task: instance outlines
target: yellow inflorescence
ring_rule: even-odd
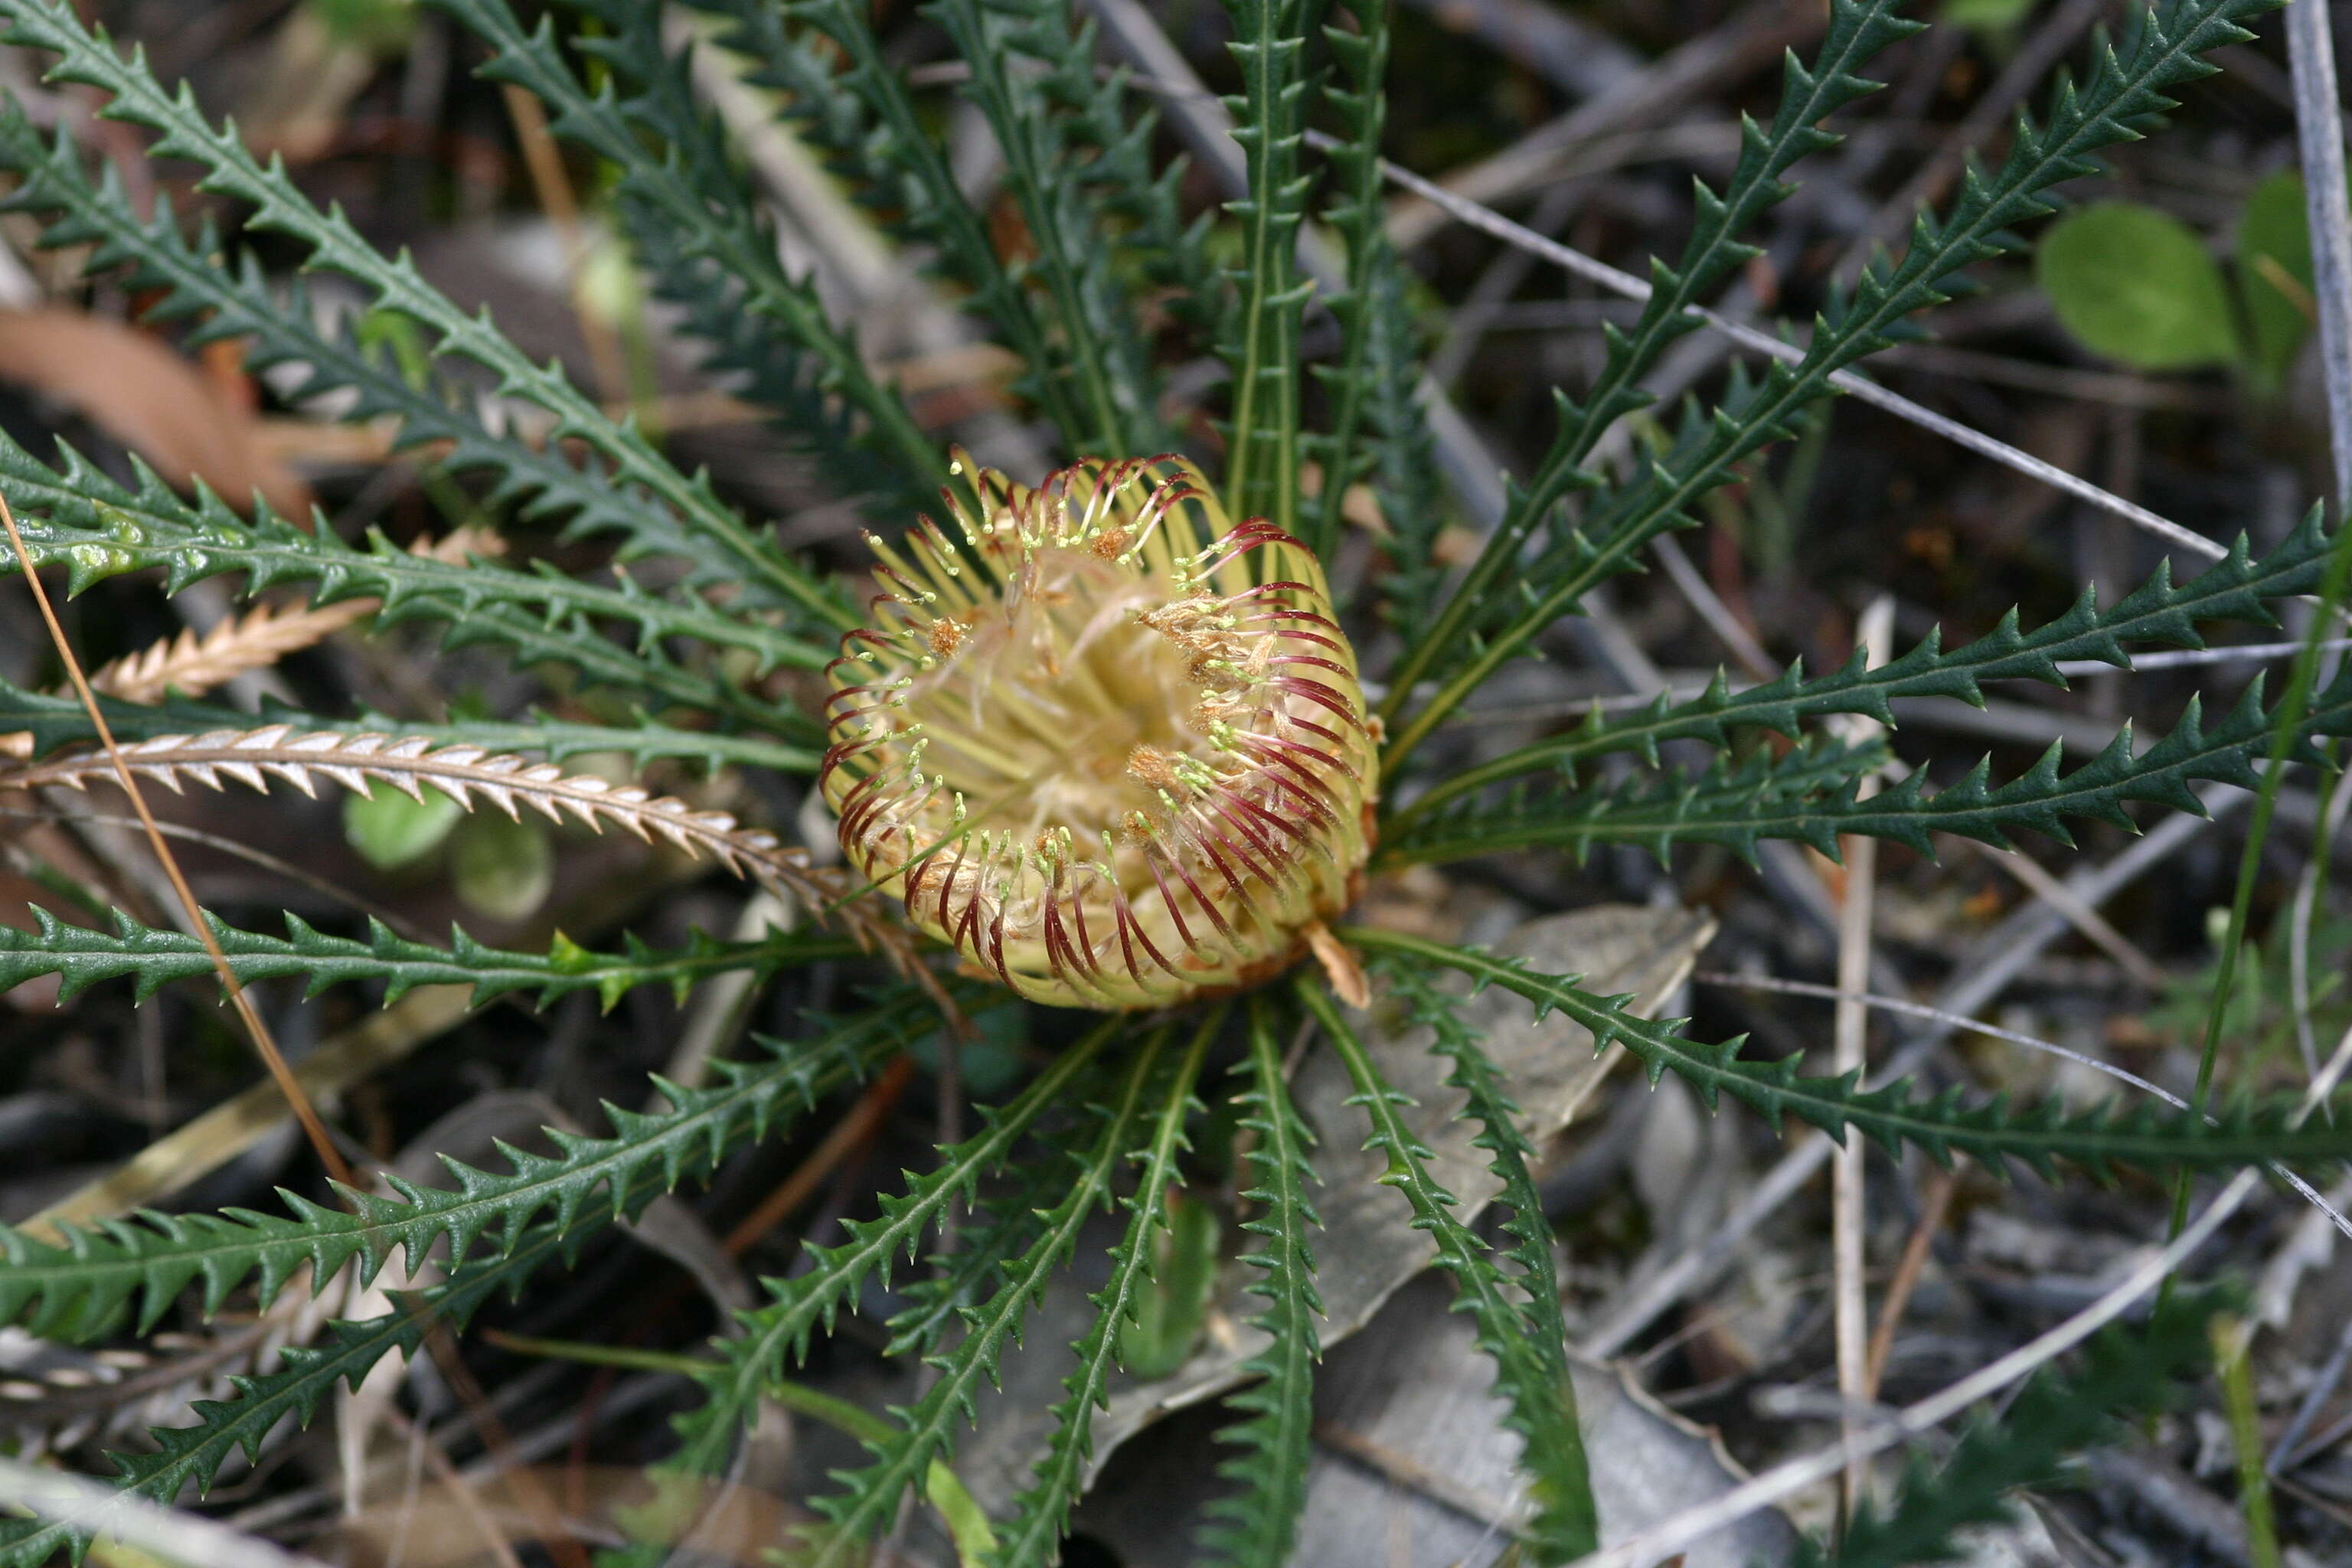
[[[955,539],[926,517],[897,549],[874,540],[882,586],[869,627],[848,635],[835,665],[823,786],[852,866],[902,903],[912,923],[956,947],[972,966],[1042,1003],[1105,1008],[1147,1008],[1255,983],[1299,957],[1310,928],[1351,902],[1369,848],[1378,771],[1351,647],[1335,622],[1320,563],[1300,543],[1258,519],[1232,526],[1204,479],[1181,458],[1076,464],[1033,490],[960,462],[977,500],[948,495]]]

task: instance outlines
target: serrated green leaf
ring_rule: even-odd
[[[1554,442],[1532,474],[1510,483],[1507,512],[1471,567],[1401,657],[1381,710],[1391,736],[1384,772],[1409,754],[1440,714],[1405,718],[1421,682],[1456,664],[1476,639],[1477,680],[1449,678],[1447,690],[1483,684],[1483,671],[1514,652],[1517,639],[1496,643],[1497,616],[1508,613],[1501,591],[1526,565],[1527,549],[1567,497],[1601,483],[1582,467],[1610,426],[1649,402],[1639,384],[1672,342],[1696,325],[1686,312],[1755,250],[1741,237],[1759,216],[1793,189],[1781,177],[1801,159],[1836,143],[1820,123],[1835,110],[1879,89],[1861,70],[1879,52],[1924,26],[1899,16],[1900,0],[1832,0],[1822,40],[1811,65],[1787,58],[1779,104],[1769,127],[1743,118],[1739,159],[1720,195],[1701,184],[1694,229],[1675,267],[1652,262],[1653,294],[1631,332],[1606,327],[1604,365],[1581,404],[1555,392],[1559,418]],[[1553,595],[1514,623],[1549,625],[1585,590],[1577,585],[1566,596]]]
[[[620,954],[591,952],[557,933],[546,956],[488,948],[457,929],[447,950],[402,937],[373,921],[364,940],[329,936],[289,913],[285,938],[241,930],[208,915],[215,941],[241,983],[299,976],[313,994],[339,982],[382,982],[389,1002],[423,984],[471,986],[477,1005],[505,994],[533,992],[541,1004],[582,989],[595,990],[607,1006],[637,985],[666,984],[681,997],[696,984],[719,973],[749,970],[762,976],[790,966],[857,954],[856,941],[811,928],[746,942],[724,942],[698,933],[685,948],[656,950],[630,938]],[[60,975],[68,996],[101,981],[131,977],[142,1000],[165,983],[213,975],[212,955],[196,938],[182,931],[142,926],[117,911],[111,933],[68,924],[37,907],[33,932],[0,925],[0,991],[50,973]]]
[[[1391,864],[1444,861],[1539,846],[1565,848],[1580,857],[1601,843],[1635,843],[1663,858],[1679,843],[1715,842],[1751,858],[1762,838],[1795,839],[1834,858],[1840,836],[1856,834],[1894,840],[1921,854],[1934,853],[1933,833],[1948,833],[2008,847],[2012,833],[2027,829],[2071,846],[2075,821],[2133,827],[2126,805],[2143,802],[2201,816],[2204,808],[2191,784],[2209,781],[2256,788],[2280,713],[2263,705],[2263,681],[2258,677],[2222,719],[2209,724],[2196,698],[2164,739],[2137,753],[2128,725],[2095,759],[2065,772],[2057,742],[2028,771],[1996,786],[1988,756],[1961,779],[1932,791],[1922,770],[1873,796],[1860,795],[1858,779],[1879,765],[1877,751],[1830,742],[1799,746],[1778,759],[1759,751],[1746,761],[1586,789],[1516,787],[1497,801],[1461,800],[1385,836],[1377,859]],[[2287,762],[2315,762],[2315,742],[2352,732],[2352,671],[2343,671],[2288,730]]]
[[[1477,1035],[1464,1025],[1456,999],[1435,991],[1423,969],[1409,963],[1389,964],[1393,994],[1405,1002],[1411,1020],[1432,1030],[1433,1048],[1452,1058],[1455,1065],[1446,1082],[1465,1092],[1465,1110],[1483,1129],[1475,1144],[1490,1152],[1488,1168],[1500,1184],[1496,1197],[1512,1211],[1502,1228],[1513,1242],[1503,1253],[1518,1269],[1513,1282],[1522,1299],[1532,1342],[1543,1354],[1569,1342],[1554,1257],[1554,1240],[1531,1170],[1538,1152],[1517,1128],[1517,1106],[1509,1099],[1500,1069],[1484,1050]]]
[[[281,1191],[288,1215],[236,1208],[219,1215],[141,1212],[135,1218],[72,1228],[56,1244],[0,1227],[0,1319],[44,1337],[75,1341],[106,1331],[128,1310],[144,1332],[192,1286],[205,1316],[219,1311],[231,1291],[251,1278],[265,1306],[307,1267],[320,1289],[348,1266],[367,1281],[397,1252],[415,1268],[444,1239],[459,1254],[487,1238],[500,1253],[518,1246],[532,1224],[545,1219],[558,1237],[637,1212],[653,1195],[709,1171],[740,1142],[763,1137],[893,1051],[921,1024],[929,1003],[919,994],[903,994],[862,1017],[796,1044],[763,1040],[764,1059],[721,1065],[717,1087],[691,1090],[656,1081],[672,1109],[649,1114],[606,1107],[615,1132],[604,1138],[551,1130],[554,1157],[509,1152],[513,1173],[501,1174],[444,1160],[455,1188],[427,1187],[390,1177],[394,1198],[341,1190],[345,1209],[330,1208]]]
[[[1391,1087],[1318,982],[1301,980],[1297,992],[1346,1068],[1371,1126],[1365,1146],[1384,1152],[1390,1167],[1383,1182],[1399,1189],[1410,1205],[1415,1227],[1430,1233],[1437,1247],[1436,1263],[1454,1277],[1457,1307],[1472,1314],[1479,1347],[1496,1365],[1495,1389],[1510,1405],[1504,1423],[1525,1439],[1519,1466],[1528,1478],[1535,1510],[1522,1540],[1539,1568],[1551,1568],[1600,1550],[1600,1521],[1567,1363],[1565,1341],[1549,1331],[1557,1319],[1556,1292],[1539,1330],[1492,1258],[1490,1247],[1452,1213],[1459,1201],[1433,1179],[1426,1163],[1434,1154],[1409,1130],[1399,1112],[1405,1099]],[[1520,1172],[1517,1199],[1528,1203],[1531,1187]],[[1498,1153],[1511,1153],[1507,1143],[1488,1139]]]
[[[561,1226],[537,1227],[499,1256],[463,1264],[442,1285],[396,1296],[393,1311],[361,1322],[331,1321],[319,1346],[289,1345],[278,1351],[279,1371],[230,1377],[236,1398],[194,1402],[194,1426],[152,1429],[155,1451],[112,1455],[123,1489],[155,1502],[174,1503],[191,1486],[198,1496],[210,1489],[221,1467],[236,1454],[257,1461],[265,1437],[289,1416],[306,1426],[320,1406],[340,1385],[356,1388],[368,1371],[389,1353],[417,1353],[429,1329],[441,1322],[460,1327],[494,1294],[517,1291],[536,1269],[563,1254]],[[76,1559],[89,1549],[89,1532],[70,1525],[0,1519],[0,1568],[49,1568],[61,1553]]]
[[[1146,1089],[1143,1104],[1150,1118],[1150,1142],[1138,1155],[1144,1165],[1135,1192],[1124,1200],[1129,1218],[1120,1241],[1111,1248],[1112,1278],[1089,1298],[1097,1312],[1089,1329],[1071,1346],[1079,1364],[1061,1382],[1066,1397],[1052,1408],[1055,1428],[1030,1484],[1014,1501],[997,1551],[988,1560],[998,1568],[1043,1568],[1055,1558],[1070,1510],[1077,1500],[1093,1451],[1092,1426],[1097,1408],[1107,1407],[1107,1390],[1115,1363],[1124,1363],[1130,1374],[1146,1375],[1126,1354],[1128,1334],[1149,1310],[1155,1264],[1154,1235],[1172,1227],[1163,1194],[1171,1201],[1175,1163],[1184,1148],[1184,1127],[1200,1107],[1193,1091],[1210,1045],[1223,1024],[1225,1009],[1216,1008],[1195,1028],[1190,1046]],[[1160,1270],[1159,1285],[1169,1284],[1168,1271]]]
[[[2161,564],[2145,584],[2102,610],[2087,588],[2064,615],[2025,633],[2014,610],[1990,634],[1947,652],[1938,630],[1896,658],[1874,666],[1859,656],[1835,672],[1806,680],[1800,662],[1776,679],[1734,692],[1721,674],[1703,696],[1676,703],[1662,693],[1647,709],[1616,715],[1595,714],[1582,725],[1439,779],[1390,820],[1383,836],[1395,835],[1446,805],[1505,779],[1545,769],[1574,778],[1580,764],[1612,753],[1632,752],[1656,768],[1662,745],[1683,740],[1727,746],[1739,727],[1762,727],[1796,739],[1806,719],[1834,713],[1860,713],[1892,726],[1895,700],[1936,695],[1982,706],[1987,682],[2022,679],[2065,687],[2060,661],[2095,658],[2128,670],[2133,644],[2201,648],[2211,623],[2227,621],[2270,628],[2279,623],[2272,605],[2318,586],[2336,537],[2325,530],[2323,509],[2315,506],[2290,534],[2258,560],[2242,533],[2226,555],[2188,583],[2175,586],[2169,563]]]
[[[1633,337],[1612,331],[1602,377],[1584,405],[1563,402],[1562,431],[1533,480],[1514,489],[1507,515],[1441,615],[1391,673],[1382,773],[1390,774],[1472,693],[1601,584],[1636,566],[1642,549],[1664,531],[1695,525],[1698,500],[1733,479],[1744,459],[1794,433],[1802,410],[1831,392],[1831,376],[1912,334],[1910,317],[1970,289],[1969,268],[2018,248],[2018,227],[2052,211],[2054,187],[2098,170],[2103,149],[2147,135],[2176,103],[2170,92],[2216,69],[2202,56],[2252,37],[2244,24],[2270,8],[2272,0],[2186,0],[2146,14],[2117,46],[2102,43],[2083,79],[2063,84],[2041,125],[2023,121],[1999,171],[1970,170],[1945,216],[1920,214],[1907,251],[1867,265],[1849,295],[1830,301],[1800,363],[1774,362],[1759,376],[1736,366],[1726,394],[1711,411],[1692,410],[1665,454],[1637,465],[1631,478],[1615,483],[1580,466],[1603,431],[1643,401],[1633,380],[1671,338],[1697,325],[1686,310],[1691,268],[1654,267],[1653,297]],[[1818,71],[1788,62],[1789,83],[1771,134],[1749,125],[1729,192],[1757,209],[1785,192],[1778,178],[1794,159],[1831,140],[1812,121],[1874,86],[1852,72],[1858,61],[1910,28],[1878,3],[1834,5]],[[1748,253],[1725,237],[1726,202],[1702,188],[1694,246],[1717,276]],[[1593,497],[1571,520],[1560,504],[1579,490]],[[1422,700],[1417,687],[1441,668],[1446,672],[1435,694]],[[1517,598],[1499,590],[1514,578],[1527,590]],[[1528,549],[1542,534],[1549,541],[1530,562]]]
[[[281,163],[263,162],[233,132],[207,121],[190,91],[172,92],[156,81],[140,57],[119,54],[105,30],[87,28],[68,0],[6,0],[7,41],[50,57],[46,79],[86,84],[108,95],[104,116],[155,132],[154,156],[190,159],[203,169],[203,189],[248,205],[250,229],[286,235],[305,249],[307,269],[346,277],[365,290],[370,308],[404,318],[427,335],[433,356],[466,360],[488,372],[500,390],[553,415],[559,435],[585,444],[610,470],[602,485],[558,461],[559,476],[519,461],[516,444],[487,439],[469,420],[457,423],[459,458],[488,464],[574,512],[577,530],[619,531],[640,552],[672,549],[702,567],[702,581],[730,581],[843,628],[856,624],[847,607],[765,542],[700,479],[684,476],[634,427],[611,421],[555,367],[533,363],[481,316],[466,312],[425,281],[412,259],[378,253],[339,210],[321,211],[300,191]],[[360,368],[331,364],[350,358],[314,340],[289,339],[278,306],[254,310],[207,257],[172,243],[168,216],[152,230],[131,219],[118,186],[87,201],[74,186],[79,154],[62,140],[41,192],[16,192],[10,205],[66,208],[70,219],[50,229],[49,244],[107,241],[94,261],[169,266],[172,293],[155,310],[167,320],[213,310],[199,338],[231,338],[251,330],[266,340],[261,364],[291,360],[319,366],[327,383],[302,387],[305,394],[358,383]],[[405,380],[366,374],[368,394],[401,405],[391,411],[435,421],[432,401],[418,408]]]
[[[1629,1012],[1627,997],[1601,997],[1580,989],[1572,976],[1542,975],[1519,961],[1375,928],[1349,927],[1339,934],[1352,945],[1459,971],[1481,984],[1498,984],[1531,1001],[1540,1016],[1554,1009],[1591,1033],[1601,1050],[1618,1044],[1643,1063],[1654,1082],[1668,1070],[1684,1079],[1711,1110],[1726,1094],[1766,1116],[1777,1129],[1791,1115],[1843,1141],[1851,1128],[1894,1153],[1908,1143],[1947,1164],[1955,1152],[1969,1155],[2000,1175],[2013,1159],[2049,1177],[2063,1160],[2105,1180],[2120,1168],[2162,1171],[2323,1162],[2352,1157],[2352,1119],[2340,1114],[2332,1127],[2320,1116],[2297,1125],[2295,1102],[2284,1099],[2237,1104],[2215,1120],[2147,1100],[2126,1108],[2111,1103],[2071,1112],[2058,1100],[2014,1110],[2003,1096],[1972,1104],[1958,1085],[1930,1099],[1916,1098],[1909,1079],[1864,1090],[1853,1074],[1832,1079],[1801,1076],[1796,1057],[1764,1063],[1741,1056],[1744,1037],[1715,1045],[1690,1039],[1684,1031],[1689,1020],[1648,1021]]]
[[[1899,1496],[1891,1509],[1863,1508],[1849,1523],[1840,1545],[1830,1553],[1810,1540],[1800,1546],[1794,1568],[1897,1568],[1958,1560],[1955,1535],[1968,1526],[2005,1523],[2015,1511],[2006,1494],[2015,1488],[2059,1482],[2068,1456],[2107,1440],[2125,1437],[2124,1420],[2163,1413],[2179,1404],[2179,1380],[2197,1373],[2208,1354],[2205,1330],[2223,1298],[2210,1292],[2181,1297],[2161,1306],[2144,1328],[2109,1330],[2089,1342],[2084,1370],[2070,1376],[2049,1367],[2036,1373],[2007,1407],[1975,1423],[1940,1466],[1920,1459],[1907,1467]]]
[[[1244,1364],[1244,1372],[1260,1380],[1228,1397],[1227,1405],[1245,1417],[1220,1433],[1220,1441],[1241,1451],[1220,1463],[1218,1475],[1240,1484],[1237,1493],[1214,1501],[1202,1542],[1213,1562],[1239,1568],[1279,1568],[1288,1561],[1305,1497],[1311,1450],[1313,1379],[1321,1349],[1317,1322],[1322,1312],[1308,1232],[1320,1225],[1305,1190],[1316,1177],[1307,1153],[1313,1138],[1292,1100],[1282,1071],[1282,1050],[1267,1002],[1254,997],[1249,1015],[1248,1088],[1238,1098],[1246,1110],[1241,1130],[1255,1136],[1247,1156],[1258,1183],[1241,1195],[1257,1209],[1239,1228],[1264,1240],[1261,1248],[1240,1258],[1264,1275],[1246,1289],[1267,1303],[1250,1324],[1269,1335],[1268,1346]]]
[[[830,1326],[841,1307],[870,1276],[887,1283],[900,1257],[911,1257],[950,1202],[970,1196],[983,1175],[1000,1167],[1024,1135],[1047,1113],[1063,1108],[1071,1087],[1081,1080],[1121,1027],[1116,1018],[1098,1026],[1058,1056],[1020,1095],[999,1109],[982,1110],[982,1131],[940,1154],[940,1163],[920,1176],[910,1176],[904,1193],[881,1196],[877,1219],[843,1221],[851,1240],[840,1247],[807,1247],[814,1266],[789,1279],[764,1280],[771,1300],[739,1318],[743,1332],[720,1342],[721,1363],[701,1380],[707,1403],[677,1419],[684,1443],[669,1464],[694,1474],[719,1474],[764,1384],[783,1377],[791,1364],[803,1357],[817,1328]]]
[[[1349,490],[1369,468],[1399,565],[1386,595],[1393,613],[1410,626],[1427,614],[1442,572],[1434,546],[1445,517],[1437,503],[1432,437],[1417,403],[1421,373],[1402,263],[1386,232],[1385,180],[1381,161],[1391,47],[1391,0],[1339,0],[1355,26],[1322,28],[1337,69],[1324,94],[1343,125],[1343,137],[1329,153],[1339,185],[1328,217],[1348,257],[1345,287],[1328,305],[1343,331],[1338,363],[1315,368],[1332,403],[1328,431],[1306,442],[1321,464],[1320,490],[1307,511],[1302,538],[1311,551],[1328,559],[1338,545]]]
[[[1220,349],[1233,389],[1223,500],[1233,517],[1263,516],[1286,533],[1299,530],[1300,324],[1308,287],[1299,277],[1296,252],[1310,177],[1301,174],[1299,155],[1307,79],[1304,59],[1308,8],[1305,0],[1223,0],[1235,36],[1227,47],[1238,66],[1244,91],[1225,100],[1234,115],[1234,139],[1243,151],[1247,178],[1247,195],[1225,205],[1242,229],[1239,263],[1231,275],[1238,297]]]
[[[1132,1320],[1122,1326],[1118,1338],[1118,1362],[1129,1375],[1145,1381],[1167,1376],[1181,1367],[1197,1345],[1215,1285],[1223,1224],[1217,1210],[1206,1201],[1171,1192],[1167,1199],[1164,1233],[1150,1259],[1150,1282],[1137,1300]]]
[[[1075,1178],[1049,1212],[1037,1242],[1007,1267],[1005,1280],[995,1294],[966,1313],[966,1335],[954,1351],[927,1359],[940,1373],[913,1407],[891,1411],[899,1424],[886,1441],[867,1445],[877,1462],[857,1471],[837,1476],[844,1489],[815,1502],[831,1524],[805,1555],[806,1568],[840,1568],[866,1560],[868,1538],[888,1524],[903,1495],[935,1458],[950,1451],[959,1425],[974,1420],[982,1382],[996,1383],[1000,1360],[1055,1271],[1066,1261],[1088,1216],[1109,1201],[1115,1178],[1146,1115],[1158,1109],[1156,1144],[1177,1136],[1188,1096],[1152,1093],[1168,1087],[1164,1057],[1171,1030],[1163,1026],[1137,1048],[1112,1100],[1100,1116],[1101,1132],[1076,1158]],[[1188,1054],[1197,1068],[1197,1051]]]

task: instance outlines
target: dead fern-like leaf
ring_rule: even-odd
[[[289,724],[272,724],[251,730],[157,737],[121,747],[121,757],[131,772],[180,794],[187,778],[218,790],[228,778],[266,793],[273,777],[314,796],[320,779],[366,795],[383,783],[417,799],[427,783],[471,810],[479,797],[517,819],[527,804],[552,821],[577,820],[597,830],[615,823],[648,842],[665,842],[691,856],[708,854],[731,871],[803,896],[824,896],[813,880],[806,853],[766,831],[743,827],[727,812],[703,809],[635,784],[616,784],[596,775],[570,773],[556,765],[467,745],[437,745],[428,738],[299,731]],[[82,751],[0,769],[0,788],[66,787],[81,790],[111,777],[112,764],[102,752]]]
[[[576,820],[597,831],[615,823],[649,843],[664,842],[691,857],[708,855],[731,872],[796,900],[814,915],[837,917],[848,933],[929,990],[950,1020],[959,1015],[915,953],[911,933],[851,897],[850,883],[838,870],[813,867],[805,850],[763,829],[743,826],[732,815],[591,774],[569,773],[555,764],[462,744],[439,745],[429,738],[299,731],[290,725],[274,724],[250,730],[157,737],[121,747],[121,760],[131,772],[180,794],[187,778],[216,790],[229,778],[265,793],[275,777],[314,797],[319,779],[367,795],[380,783],[417,799],[428,784],[470,810],[482,799],[516,819],[527,805],[552,821]],[[113,763],[102,751],[81,751],[0,767],[0,791],[58,786],[86,791],[92,783],[114,782]]]
[[[283,611],[265,603],[239,616],[225,618],[200,636],[193,627],[109,663],[92,676],[90,684],[100,693],[141,705],[159,702],[173,689],[185,696],[197,696],[247,672],[271,666],[286,656],[310,647],[374,610],[376,601],[358,598],[321,607],[301,606]]]
[[[305,605],[281,608],[261,604],[242,616],[224,619],[201,636],[193,627],[109,663],[91,677],[92,688],[104,694],[143,705],[160,702],[171,690],[194,698],[250,671],[270,667],[285,657],[312,646],[380,607],[380,599],[364,595],[325,605]],[[502,542],[487,531],[467,526],[437,540],[419,540],[411,553],[462,565],[469,556],[499,554]]]

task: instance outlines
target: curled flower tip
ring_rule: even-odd
[[[834,664],[823,786],[850,865],[903,903],[910,922],[955,947],[971,965],[1037,1002],[1098,1008],[1150,1008],[1249,985],[1286,968],[1355,897],[1370,845],[1378,769],[1352,647],[1336,623],[1320,563],[1301,543],[1259,519],[1232,525],[1200,472],[1179,458],[1079,462],[1028,489],[961,459],[971,496],[947,496],[950,532],[927,517],[896,547],[875,541],[882,592]]]

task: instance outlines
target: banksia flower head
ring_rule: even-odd
[[[926,516],[899,549],[872,541],[881,563],[871,626],[848,635],[834,666],[823,786],[851,866],[903,904],[910,922],[955,947],[971,965],[1040,1003],[1103,1008],[1148,1008],[1247,985],[1287,967],[1353,899],[1369,848],[1378,771],[1352,648],[1334,620],[1320,563],[1299,542],[1259,519],[1231,526],[1207,482],[1181,458],[1076,464],[1031,490],[960,460],[977,501],[947,494],[958,541]]]

